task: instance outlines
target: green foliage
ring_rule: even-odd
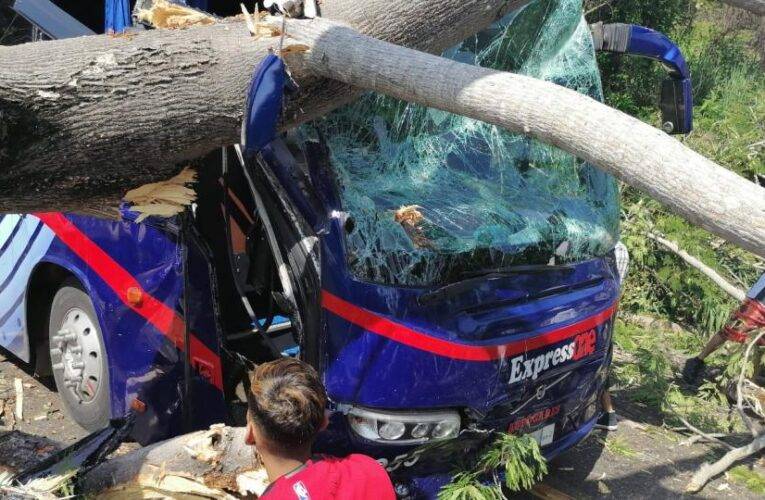
[[[659,347],[656,333],[651,334],[639,328],[619,321],[616,325],[614,337],[615,343],[621,350],[634,356],[636,361],[622,365],[617,363],[613,371],[619,386],[632,388],[631,398],[635,401],[654,408],[660,409],[668,391],[672,374],[669,363]]]
[[[479,462],[479,467],[486,471],[503,468],[505,473],[505,486],[512,491],[522,491],[530,488],[547,473],[547,466],[537,441],[528,435],[518,436],[507,434],[502,434]]]
[[[501,490],[496,484],[485,485],[480,482],[478,474],[474,473],[458,473],[450,483],[444,486],[440,491],[438,495],[439,500],[499,500],[503,498]]]
[[[627,458],[636,458],[640,456],[640,453],[635,450],[623,439],[616,436],[608,436],[606,440],[601,440],[605,447],[610,453],[623,456]]]
[[[745,289],[756,280],[759,273],[756,267],[758,259],[750,254],[723,242],[701,229],[666,211],[662,206],[630,189],[624,189],[622,239],[630,250],[631,262],[629,274],[625,283],[622,308],[632,313],[646,313],[656,316],[665,317],[698,331],[701,338],[706,338],[720,328],[738,303],[702,273],[690,267],[677,256],[646,237],[646,233],[658,233],[673,241],[690,254],[695,256],[740,288]]]
[[[751,180],[755,180],[755,176],[765,176],[765,146],[762,142],[765,136],[765,77],[762,72],[752,73],[750,67],[739,67],[731,71],[726,79],[722,81],[710,91],[708,96],[696,109],[696,130],[687,138],[687,144],[698,152],[715,160]]]
[[[680,138],[686,145],[752,181],[765,181],[765,78],[755,44],[756,35],[751,26],[730,20],[720,2],[675,0],[659,1],[639,0],[635,2],[610,2],[589,14],[589,21],[633,22],[657,29],[667,34],[680,45],[691,69],[694,91],[694,130],[687,138]],[[623,188],[622,239],[630,250],[631,264],[621,304],[622,309],[634,313],[665,317],[698,332],[698,342],[689,341],[685,347],[699,345],[724,324],[737,303],[704,275],[688,266],[678,257],[645,237],[650,232],[664,235],[742,289],[748,288],[765,268],[762,260],[715,237],[666,210],[662,205],[631,188]],[[603,54],[603,77],[607,103],[658,126],[657,89],[664,72],[657,64],[633,58],[615,59],[613,55]],[[585,10],[601,4],[587,0]]]
[[[732,480],[745,486],[752,492],[765,495],[765,476],[755,471],[744,465],[740,465],[731,469],[728,473],[729,476]]]
[[[674,381],[674,375],[670,355],[672,351],[698,352],[700,345],[699,339],[689,332],[675,332],[651,330],[617,321],[614,334],[614,342],[621,352],[626,353],[631,359],[627,362],[618,361],[614,364],[613,371],[617,387],[624,396],[639,404],[654,411],[664,419],[664,423],[671,426],[682,425],[679,415],[698,428],[710,432],[727,432],[732,424],[727,419],[727,402],[715,384],[710,382],[701,386],[697,394],[688,394],[682,391]],[[623,450],[619,443],[612,443],[612,452],[617,453]]]
[[[73,497],[76,492],[74,481],[70,480],[64,483],[58,488],[57,492],[57,496],[66,498]]]
[[[491,500],[504,498],[502,486],[513,492],[528,490],[548,472],[547,466],[537,441],[528,435],[520,436],[508,434],[500,434],[478,460],[472,470],[462,471],[456,474],[451,482],[441,489],[438,496],[439,500]],[[498,482],[496,471],[503,471],[505,478],[503,485]]]

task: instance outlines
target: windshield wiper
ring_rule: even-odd
[[[529,274],[537,274],[555,271],[572,271],[576,268],[572,265],[555,265],[538,264],[534,265],[518,265],[506,267],[492,268],[486,268],[477,270],[465,271],[459,275],[467,278],[486,276],[495,274],[504,275]]]
[[[464,292],[465,291],[474,289],[477,285],[489,280],[504,278],[521,274],[538,274],[550,272],[571,272],[576,268],[571,265],[520,265],[501,268],[489,268],[471,271],[467,271],[461,274],[465,279],[445,285],[434,290],[420,295],[417,300],[420,305],[426,305],[436,303]]]

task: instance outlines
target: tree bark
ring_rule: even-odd
[[[753,13],[761,16],[765,16],[765,0],[721,0],[722,2],[727,4]]]
[[[125,190],[178,173],[179,164],[219,147],[237,142],[245,92],[256,64],[278,43],[278,38],[253,40],[242,21],[227,20],[218,24],[184,30],[155,30],[128,36],[96,36],[0,48],[0,211],[62,210],[115,205]],[[484,28],[499,17],[529,0],[422,0],[417,2],[378,0],[324,0],[321,15],[343,22],[374,37],[436,53]],[[285,128],[309,120],[355,98],[352,87],[294,70],[293,75],[302,87],[301,96],[285,115]],[[305,25],[291,23],[287,33],[296,35]],[[336,25],[325,20],[320,24],[327,32]]]
[[[322,19],[310,23],[295,21],[305,25],[299,36],[314,49],[291,61],[291,67],[305,67],[311,72],[403,99],[491,123],[511,131],[528,135],[567,151],[609,172],[668,206],[674,212],[730,242],[765,258],[765,189],[712,162],[656,128],[572,90],[526,76],[472,66],[361,36],[345,27],[321,28]]]
[[[704,463],[694,474],[690,482],[686,487],[686,491],[693,493],[700,491],[708,481],[727,470],[733,464],[756,453],[765,447],[765,435],[760,435],[748,444],[744,446],[729,451],[720,459],[712,464]]]
[[[97,494],[98,498],[143,498],[140,492],[152,492],[156,495],[162,494],[170,498],[185,494],[190,498],[230,498],[225,492],[237,492],[240,475],[262,470],[262,466],[257,462],[254,447],[245,444],[245,427],[227,427],[222,425],[213,425],[209,430],[194,432],[154,444],[106,461],[87,472],[80,479],[81,494],[88,495]]]

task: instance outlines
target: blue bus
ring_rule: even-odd
[[[143,445],[218,422],[241,423],[245,407],[243,376],[252,365],[282,356],[298,356],[319,370],[331,401],[331,424],[318,446],[336,454],[361,450],[393,466],[397,486],[415,496],[431,495],[449,475],[448,464],[419,468],[395,459],[424,444],[442,440],[470,448],[467,430],[496,430],[534,434],[549,459],[581,441],[593,429],[611,360],[611,337],[620,286],[613,249],[619,238],[619,193],[613,177],[554,147],[476,121],[375,94],[366,94],[355,102],[273,140],[251,158],[237,145],[223,148],[195,161],[197,201],[184,215],[135,222],[138,214],[123,203],[118,221],[70,213],[7,214],[0,216],[0,344],[42,375],[52,375],[67,412],[85,429],[96,430],[132,412],[136,420],[131,436]],[[445,57],[549,80],[602,100],[595,49],[660,59],[670,72],[660,90],[665,131],[682,134],[691,128],[690,78],[680,51],[662,34],[631,25],[587,25],[578,0],[534,0],[497,20],[490,28],[444,53]],[[37,40],[130,29],[130,1],[16,0],[15,9],[32,23]],[[211,1],[192,4],[220,15],[236,13],[239,2]]]

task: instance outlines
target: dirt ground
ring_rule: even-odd
[[[8,353],[0,350],[0,401],[4,410],[0,418],[0,470],[20,470],[41,460],[61,448],[69,445],[88,434],[66,417],[52,380],[40,380],[33,377],[24,364]],[[18,421],[13,414],[15,409],[16,393],[14,382],[16,378],[21,379],[23,392],[22,419]]]
[[[617,392],[614,396],[614,402],[621,418],[618,430],[614,432],[596,430],[582,443],[549,464],[550,472],[543,483],[573,498],[609,497],[622,499],[641,498],[723,498],[752,499],[763,498],[725,475],[718,477],[696,495],[684,494],[684,489],[699,465],[706,461],[712,461],[723,455],[726,450],[720,445],[686,444],[687,436],[661,428],[645,410],[624,401]],[[762,473],[765,469],[761,460],[747,462]]]
[[[686,437],[662,428],[654,416],[638,406],[630,404],[626,395],[615,393],[615,402],[623,419],[616,432],[608,433],[596,431],[585,441],[550,464],[550,473],[534,497],[551,499],[608,497],[621,499],[636,498],[682,498],[684,488],[697,466],[704,461],[722,455],[720,447],[698,444],[688,446],[681,444]],[[0,352],[0,401],[4,410],[0,420],[0,470],[21,470],[87,434],[65,415],[52,382],[33,378],[23,364],[5,352]],[[708,485],[696,498],[762,498],[729,478],[723,475]],[[8,414],[13,412],[15,401],[14,379],[21,378],[23,390],[23,419],[15,422]],[[751,462],[760,472],[764,470],[761,460]]]

